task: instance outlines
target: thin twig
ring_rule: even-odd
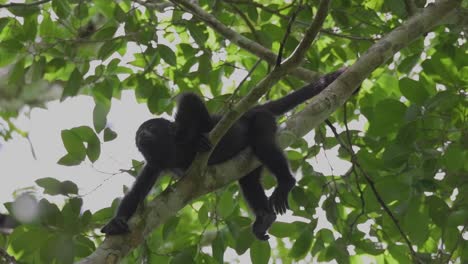
[[[252,33],[256,41],[260,43],[260,39],[254,25],[252,23],[245,13],[236,6],[233,4],[229,4],[230,7],[245,21],[245,23]]]
[[[29,144],[32,156],[34,160],[37,160],[37,158],[36,154],[35,149],[30,138],[29,134],[27,134],[26,138]]]
[[[412,246],[412,244],[408,237],[400,225],[398,220],[390,209],[386,204],[382,197],[377,189],[373,180],[370,176],[363,168],[359,162],[357,157],[352,149],[352,147],[348,148],[347,146],[343,145],[341,146],[348,151],[351,156],[351,161],[358,169],[364,177],[369,185],[373,193],[377,200],[380,205],[391,219],[394,224],[407,245],[409,249],[413,259],[415,262],[420,263],[420,261],[417,255]],[[336,133],[336,129],[331,129],[340,144],[343,142],[339,139],[339,135]],[[333,126],[329,121],[328,125]],[[350,142],[350,137],[348,134],[348,139]]]
[[[286,31],[280,44],[280,48],[279,49],[275,66],[276,67],[280,66],[282,62],[282,58],[285,44],[290,34],[292,26],[293,25],[298,13],[299,13],[302,7],[302,4],[299,4],[299,5],[293,13],[290,18],[288,24]]]
[[[247,74],[241,81],[233,92],[232,94],[227,101],[229,104],[233,103],[233,99],[235,95],[240,89],[247,80],[253,73],[260,63],[261,63],[262,59],[258,59],[257,61],[252,67]]]
[[[366,41],[373,42],[377,41],[378,39],[373,38],[369,37],[365,37],[348,35],[343,34],[334,32],[332,30],[326,29],[321,29],[320,32],[326,34],[343,38],[354,40]]]
[[[39,1],[30,3],[16,3],[0,4],[0,8],[20,7],[27,7],[40,5],[52,1],[50,0],[43,0]]]
[[[216,32],[235,44],[269,63],[270,65],[274,65],[276,62],[277,54],[259,44],[259,43],[248,38],[242,35],[220,22],[217,18],[189,0],[170,0],[170,1],[184,10],[190,13],[210,27]],[[301,67],[297,67],[289,73],[307,82],[313,81],[319,78],[320,74]]]
[[[352,171],[355,177],[355,179],[356,187],[359,193],[359,196],[361,204],[361,211],[356,217],[351,224],[350,228],[350,232],[352,231],[357,222],[359,218],[365,214],[365,205],[364,194],[359,181],[359,176],[355,168],[355,166],[352,162]],[[347,116],[347,102],[345,102],[344,107],[343,116],[345,128],[346,135],[349,147],[351,152],[355,152],[352,148],[353,144],[352,143],[350,132],[348,125]]]
[[[285,60],[281,65],[285,67],[289,67],[293,68],[298,66],[302,61],[308,49],[317,36],[328,14],[329,5],[331,0],[321,0],[316,15],[312,23],[308,28],[304,36],[296,48],[292,55]]]

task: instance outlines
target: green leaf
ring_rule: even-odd
[[[72,194],[78,194],[78,188],[76,184],[71,181],[62,181],[61,184],[60,188],[61,190],[61,194],[65,195]]]
[[[110,110],[110,106],[111,105],[96,101],[95,106],[93,112],[93,123],[95,130],[99,133],[106,127],[107,123],[107,114],[108,114]]]
[[[200,223],[200,224],[204,225],[208,222],[209,218],[209,212],[208,208],[205,204],[199,209],[198,214],[198,219]]]
[[[327,229],[324,228],[324,229],[319,230],[319,232],[317,232],[317,236],[319,236],[321,237],[323,242],[330,244],[334,242],[335,240],[333,233],[331,230]]]
[[[399,181],[392,176],[389,176],[378,181],[375,185],[385,203],[390,204],[395,201],[405,201],[410,198],[411,191],[411,187],[408,183]]]
[[[449,216],[448,217],[447,225],[450,226],[461,226],[466,225],[467,222],[468,224],[468,209],[462,209],[455,211],[451,212]]]
[[[380,101],[375,108],[373,117],[370,122],[369,134],[377,136],[387,136],[391,133],[396,131],[402,123],[404,116],[407,107],[402,103],[396,100],[392,99],[385,99]]]
[[[8,25],[10,21],[14,21],[14,19],[9,17],[1,17],[0,20],[0,32],[2,32],[7,25]]]
[[[177,66],[177,61],[175,53],[170,48],[165,45],[159,43],[156,49],[159,54],[163,60],[167,63],[172,66]]]
[[[208,38],[208,36],[204,31],[205,27],[201,27],[192,21],[192,22],[188,22],[186,25],[192,37],[198,45],[198,46],[203,47],[206,45],[206,42]]]
[[[428,211],[426,206],[417,198],[410,199],[411,200],[403,220],[404,224],[403,226],[407,233],[411,241],[418,246],[422,246],[429,236],[429,226],[430,224]]]
[[[59,194],[63,195],[76,194],[78,193],[78,189],[76,184],[70,181],[66,181],[62,182],[58,181],[57,179],[48,177],[49,178],[42,178],[35,181],[37,185],[43,188],[44,188],[44,193],[46,194],[55,195],[59,195]]]
[[[225,190],[221,196],[220,200],[218,202],[218,206],[217,208],[220,215],[224,218],[228,218],[233,212],[236,206],[236,202],[233,198],[233,194],[228,190]]]
[[[171,260],[170,264],[181,264],[192,263],[194,257],[194,253],[192,249],[190,248],[188,248],[176,254]]]
[[[49,226],[59,227],[62,228],[63,226],[63,218],[61,213],[57,205],[51,203],[45,199],[41,199],[39,202],[39,206],[38,206],[40,213],[41,211],[40,216],[41,222]]]
[[[246,227],[241,228],[239,234],[235,243],[235,249],[237,254],[240,255],[244,254],[251,246],[253,242],[257,240],[253,235],[252,230],[250,226],[246,226]]]
[[[277,237],[282,238],[294,236],[296,233],[296,227],[295,225],[291,223],[279,222],[274,222],[272,226],[269,231],[269,233]]]
[[[288,150],[287,153],[288,160],[299,160],[303,159],[303,155],[299,152],[292,150]]]
[[[67,151],[67,152],[77,160],[83,161],[86,156],[86,149],[81,138],[71,130],[62,130],[61,134],[62,140]]]
[[[323,208],[326,212],[327,219],[332,223],[334,224],[337,223],[338,217],[337,204],[334,196],[330,196],[324,201],[323,206]]]
[[[355,244],[357,248],[362,250],[366,253],[372,255],[377,256],[383,253],[385,250],[381,244],[370,241],[366,239],[360,239],[353,244]]]
[[[98,58],[102,60],[104,60],[111,56],[114,52],[116,52],[126,43],[121,41],[120,39],[115,39],[117,40],[110,40],[105,42],[100,48],[98,52]]]
[[[60,194],[60,187],[61,183],[57,179],[48,177],[50,178],[42,178],[35,181],[37,185],[38,185],[43,188],[44,188],[44,193],[46,194],[55,195]]]
[[[104,130],[104,141],[106,142],[114,140],[116,137],[117,139],[117,133],[110,128],[108,127],[107,126]]]
[[[416,81],[408,78],[404,78],[399,81],[399,85],[401,93],[409,100],[417,104],[422,105],[429,96],[429,94],[425,89],[421,82]]]
[[[67,0],[52,0],[52,7],[57,16],[62,19],[66,19],[70,14],[71,10],[70,6]]]
[[[92,218],[92,222],[94,222],[98,224],[103,224],[113,217],[114,213],[114,208],[110,207],[106,208],[104,208],[99,210],[93,214]]]
[[[152,114],[160,114],[166,111],[167,107],[171,105],[173,102],[170,98],[166,97],[163,94],[162,96],[157,93],[153,93],[149,98],[147,102],[148,108]]]
[[[77,18],[81,20],[82,20],[88,17],[89,13],[89,9],[87,5],[79,4],[75,6],[73,10],[73,15]]]
[[[89,238],[83,235],[79,235],[74,237],[74,249],[76,253],[74,254],[78,257],[85,257],[91,254],[95,249],[95,245],[93,241]]]
[[[108,25],[110,26],[105,26],[105,27],[99,30],[94,34],[93,38],[94,40],[103,41],[110,40],[114,35],[117,30],[117,25]]]
[[[172,233],[174,232],[178,225],[180,221],[180,218],[175,216],[170,219],[166,221],[163,227],[163,231],[162,236],[164,240],[167,240]]]
[[[79,70],[76,67],[73,72],[71,74],[66,85],[65,85],[62,96],[62,100],[66,98],[66,97],[73,96],[77,95],[79,90],[81,86],[82,79],[82,75]]]
[[[466,153],[462,147],[456,144],[452,143],[447,149],[444,154],[442,160],[444,164],[447,168],[449,171],[456,172],[462,169],[466,161],[465,155]]]
[[[24,82],[24,76],[25,68],[24,70],[25,62],[23,58],[16,63],[10,72],[10,74],[8,80],[8,84],[12,85],[16,85],[21,86]]]
[[[308,253],[310,249],[312,244],[313,234],[311,231],[306,229],[307,230],[303,230],[303,231],[299,237],[294,243],[289,254],[289,258],[290,257],[297,260],[302,258]]]
[[[427,199],[427,203],[429,206],[429,214],[435,224],[442,228],[445,227],[445,224],[447,220],[447,215],[448,217],[450,209],[448,206],[443,200],[438,197],[433,195],[426,198]]]
[[[42,79],[45,72],[46,61],[45,57],[41,56],[38,60],[34,60],[32,64],[30,69],[31,75],[31,81],[33,81],[34,82],[39,80]]]
[[[99,157],[100,155],[100,140],[91,128],[87,126],[82,126],[71,129],[83,140],[81,141],[87,142],[86,153],[88,157],[91,162],[95,162]]]
[[[267,264],[270,258],[271,250],[270,246],[268,242],[264,241],[255,240],[251,246],[250,249],[250,258],[252,262],[252,264]]]
[[[396,263],[411,263],[411,261],[409,251],[406,245],[403,245],[391,244],[387,249],[391,255],[396,261]],[[390,263],[392,262],[390,261],[389,261]]]
[[[36,5],[23,5],[19,6],[9,7],[8,10],[9,11],[16,16],[25,17],[33,15],[37,13],[39,13],[40,10],[38,6]]]
[[[390,166],[388,167],[396,168],[404,164],[408,161],[408,157],[412,150],[407,144],[406,146],[393,144],[393,145],[388,146],[385,150],[382,157],[385,165]]]
[[[62,157],[61,157],[57,163],[61,165],[68,166],[73,166],[78,165],[83,161],[82,159],[78,159],[72,155],[71,154],[67,154]]]
[[[98,10],[104,15],[108,18],[113,18],[114,10],[114,9],[116,5],[114,2],[110,2],[106,0],[97,0],[93,1]]]
[[[11,246],[17,253],[21,251],[27,254],[32,254],[30,253],[38,250],[48,237],[48,232],[45,228],[31,227],[20,226],[19,228],[15,228],[13,232],[10,236]]]
[[[224,263],[224,252],[226,248],[225,239],[224,235],[222,232],[218,231],[215,239],[213,240],[212,245],[213,258],[219,263]]]

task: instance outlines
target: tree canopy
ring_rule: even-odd
[[[164,177],[131,222],[131,234],[104,238],[99,230],[112,216],[118,201],[96,212],[83,209],[82,193],[73,179],[62,181],[49,177],[35,180],[41,191],[34,194],[39,214],[33,221],[21,222],[15,214],[14,202],[4,203],[10,220],[7,232],[0,232],[0,262],[29,263],[227,263],[227,255],[241,255],[248,252],[253,264],[311,262],[359,263],[370,259],[380,263],[468,263],[468,103],[467,4],[456,0],[440,0],[432,3],[416,0],[370,0],[360,1],[338,0],[283,1],[277,0],[198,0],[124,0],[118,1],[46,0],[11,3],[0,0],[0,136],[7,145],[12,133],[29,134],[15,127],[15,119],[26,110],[47,105],[50,101],[85,95],[94,98],[93,126],[68,127],[61,132],[65,155],[56,162],[66,167],[99,160],[102,149],[119,135],[106,123],[113,99],[120,99],[124,90],[133,90],[138,102],[145,103],[153,115],[173,114],[176,94],[189,91],[203,96],[210,111],[226,115],[209,136],[215,144],[235,120],[258,102],[281,97],[326,73],[347,66],[346,72],[310,102],[278,120],[281,124],[278,140],[285,149],[298,183],[290,195],[291,217],[272,224],[269,242],[257,241],[251,233],[251,217],[237,185],[232,183],[260,164],[248,149],[224,164],[206,167],[207,155],[199,155],[184,178],[176,182]],[[333,169],[337,165],[325,159],[332,173],[319,173],[310,162],[320,151],[350,162],[347,172],[337,175]],[[275,179],[266,173],[263,184],[268,190],[275,186]],[[44,195],[63,196],[63,205],[55,204]],[[142,163],[136,159],[128,172],[135,176]]]

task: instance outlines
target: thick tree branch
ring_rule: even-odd
[[[407,12],[409,16],[411,16],[415,14],[417,12],[418,8],[415,3],[414,0],[406,0],[404,1],[405,3],[405,7]]]
[[[233,43],[266,61],[271,65],[275,65],[276,61],[277,55],[268,49],[258,43],[243,36],[225,25],[215,18],[217,17],[210,14],[197,5],[187,0],[171,0],[171,2],[184,8],[189,12],[202,21],[208,26],[221,35]],[[318,73],[302,68],[297,68],[291,72],[292,75],[307,82],[315,81],[320,76]]]
[[[394,30],[374,45],[345,72],[325,90],[321,93],[302,111],[289,118],[284,129],[279,132],[279,142],[282,147],[290,145],[295,139],[304,135],[323,121],[349,98],[355,89],[374,69],[383,64],[398,51],[436,26],[448,15],[452,15],[460,2],[446,0],[437,2],[411,18],[401,26]],[[207,172],[203,177],[186,177],[169,187],[159,196],[150,202],[142,215],[136,216],[131,219],[131,233],[124,236],[111,236],[106,238],[93,254],[78,263],[84,264],[93,263],[117,263],[119,259],[126,255],[134,248],[140,245],[145,237],[170,217],[174,215],[188,203],[194,199],[237,180],[260,164],[254,157],[248,148],[232,160],[222,164],[208,167]]]

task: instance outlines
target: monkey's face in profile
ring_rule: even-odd
[[[172,159],[174,146],[174,140],[175,136],[173,123],[163,118],[156,118],[145,121],[138,129],[136,133],[136,145],[149,164],[157,164],[166,167],[172,164],[165,164]]]

